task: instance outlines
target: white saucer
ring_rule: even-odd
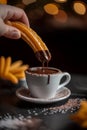
[[[52,103],[60,101],[68,98],[71,94],[71,92],[68,88],[64,87],[62,88],[58,91],[57,92],[57,93],[54,98],[49,99],[45,99],[37,98],[31,96],[30,93],[29,89],[27,89],[22,87],[16,90],[16,92],[17,97],[18,97],[23,100],[26,101],[34,103],[41,103],[45,104],[48,103]]]

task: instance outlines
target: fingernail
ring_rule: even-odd
[[[14,30],[11,34],[12,38],[13,38],[17,39],[21,37],[20,32],[19,32],[16,30]]]

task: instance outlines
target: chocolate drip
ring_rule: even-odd
[[[35,53],[35,54],[37,58],[42,64],[43,68],[44,66],[45,61],[47,64],[51,59],[51,55],[49,51],[47,50],[42,50]]]
[[[47,84],[51,83],[50,82],[50,75],[48,74]]]
[[[42,50],[35,53],[35,54],[37,58],[42,64],[42,70],[43,74],[44,72],[45,63],[47,63],[47,68],[48,66],[48,64],[51,59],[51,55],[49,51],[47,50]],[[51,83],[50,82],[50,75],[48,73],[47,84]]]

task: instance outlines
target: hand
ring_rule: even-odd
[[[9,5],[0,5],[0,36],[4,36],[8,38],[15,39],[19,39],[21,37],[21,33],[20,32],[17,28],[10,26],[6,24],[6,21],[10,20],[13,21],[18,21],[22,22],[28,26],[29,26],[29,21],[27,16],[24,11],[25,10],[20,9],[20,8]]]

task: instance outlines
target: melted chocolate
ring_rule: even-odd
[[[58,73],[58,70],[54,69],[51,69],[47,67],[38,67],[40,68],[36,67],[38,68],[31,70],[33,69],[29,69],[28,71],[33,74],[44,74],[48,75],[47,82],[48,85],[50,82],[50,75],[53,74]]]
[[[51,69],[47,67],[42,67],[38,68],[37,66],[37,68],[33,70],[29,69],[28,71],[34,74],[36,73],[37,74],[47,74],[48,75],[58,73],[58,71],[54,69]]]
[[[50,50],[42,50],[35,53],[35,54],[37,58],[42,64],[42,69],[37,69],[35,72],[35,70],[31,72],[33,73],[44,74],[48,74],[47,84],[51,83],[50,82],[50,74],[57,72],[55,71],[50,69],[46,69],[46,67],[44,70],[45,64],[46,62],[47,64],[47,68],[48,66],[48,64],[51,59],[51,55],[49,51]]]
[[[42,64],[43,67],[45,62],[48,63],[51,59],[51,55],[49,51],[47,50],[42,50],[35,53],[35,54],[37,58]]]

